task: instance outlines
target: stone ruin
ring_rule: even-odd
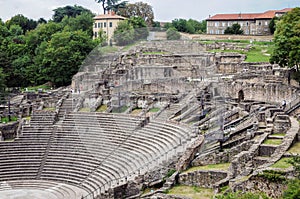
[[[70,196],[56,194],[56,198],[171,198],[163,193],[177,183],[212,188],[218,191],[227,185],[234,190],[251,191],[257,190],[266,192],[271,197],[278,197],[283,189],[266,190],[266,187],[276,187],[276,183],[264,181],[261,174],[282,157],[287,156],[286,152],[297,139],[299,124],[293,115],[297,115],[300,103],[299,96],[299,85],[288,78],[289,70],[267,63],[245,63],[245,56],[237,53],[215,53],[210,50],[223,49],[248,51],[251,46],[242,47],[236,44],[226,43],[203,44],[198,41],[163,41],[141,42],[128,50],[102,54],[101,49],[95,49],[84,62],[80,70],[73,78],[71,86],[44,94],[27,94],[17,98],[15,107],[20,117],[32,115],[30,122],[19,122],[17,126],[18,132],[14,134],[16,142],[27,143],[30,138],[34,144],[39,142],[45,147],[38,149],[45,152],[40,156],[36,156],[37,165],[32,164],[32,172],[24,161],[19,167],[28,169],[29,178],[18,172],[9,174],[0,171],[0,193],[22,186],[14,181],[12,177],[23,179],[25,189],[34,179],[48,187],[50,181],[62,183],[61,185]],[[228,169],[219,170],[183,172],[191,166],[200,166],[221,163],[228,163]],[[266,144],[269,139],[281,141],[278,145]],[[76,162],[85,160],[89,163],[76,168]],[[141,191],[146,188],[156,190],[144,195]],[[62,146],[75,148],[78,153],[62,148]],[[166,179],[167,173],[173,170],[177,172]],[[13,147],[4,142],[0,143],[0,147]],[[280,106],[284,99],[287,103],[285,107]],[[5,168],[15,167],[7,163]],[[29,146],[21,149],[31,151]],[[59,155],[65,156],[66,163]],[[284,175],[294,175],[289,171]],[[106,149],[100,150],[103,143]],[[4,155],[1,161],[7,162]],[[63,162],[57,164],[58,159]],[[3,140],[3,131],[0,126]],[[14,154],[18,155],[17,149]]]

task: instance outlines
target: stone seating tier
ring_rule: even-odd
[[[177,124],[162,123],[155,121],[151,122],[143,127],[140,126],[143,118],[120,114],[82,113],[71,113],[66,115],[63,121],[57,125],[49,127],[36,126],[24,127],[21,135],[15,142],[7,143],[0,143],[0,160],[2,164],[0,166],[0,179],[5,181],[22,179],[27,180],[37,179],[61,182],[81,187],[88,192],[95,191],[98,187],[102,187],[101,191],[108,189],[111,185],[116,184],[122,179],[129,178],[158,166],[163,163],[169,158],[176,154],[176,148],[180,145],[185,144],[187,139],[190,137],[191,129],[185,126],[180,128]]]

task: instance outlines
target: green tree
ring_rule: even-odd
[[[92,16],[93,16],[92,12],[89,10],[80,6],[74,5],[75,6],[71,6],[67,5],[69,6],[61,7],[57,8],[52,11],[54,11],[53,20],[55,22],[60,22],[62,21],[64,17],[75,17],[84,13],[86,13]]]
[[[86,32],[80,31],[64,32],[58,32],[52,35],[50,42],[42,42],[38,49],[37,48],[38,53],[35,60],[35,64],[39,67],[39,70],[43,75],[39,81],[48,81],[52,82],[56,86],[61,86],[70,85],[72,76],[77,72],[81,63],[92,49],[94,48],[96,44],[90,37]]]
[[[169,22],[168,22],[164,24],[163,29],[164,27],[167,31],[168,29],[173,27],[174,28],[173,24]],[[175,29],[176,29],[176,28],[175,27]]]
[[[7,27],[9,28],[13,25],[17,25],[21,27],[24,33],[29,30],[32,30],[36,28],[37,24],[37,22],[31,19],[29,19],[26,17],[20,14],[13,16],[11,19],[6,22]]]
[[[280,19],[276,16],[274,17],[273,17],[269,24],[269,27],[271,34],[275,34],[274,33],[276,29],[276,22]]]
[[[200,22],[200,30],[199,28],[198,33],[206,33],[207,31],[207,22],[208,21],[204,20]]]
[[[168,29],[166,33],[167,35],[167,39],[170,40],[179,40],[181,37],[180,33],[178,32],[176,28],[172,27]]]
[[[239,34],[243,34],[243,30],[242,30],[240,25],[238,23],[234,23],[231,27],[227,27],[224,32],[224,34],[234,34],[238,35]]]
[[[103,29],[100,29],[98,33],[98,37],[95,39],[98,40],[98,41],[100,45],[100,46],[104,46],[107,45],[107,36],[104,32]]]
[[[116,12],[117,10],[125,7],[126,3],[126,1],[119,2],[121,1],[119,0],[95,0],[96,2],[101,4],[102,6],[102,8],[105,15],[107,11],[112,10]]]
[[[0,68],[0,93],[3,93],[6,87],[5,82],[5,73],[4,75],[3,70],[4,69]]]
[[[272,54],[270,60],[271,63],[276,63],[284,67],[286,66],[291,67],[296,67],[298,71],[300,60],[300,23],[300,8],[298,7],[293,9],[289,12],[283,16],[281,18],[276,24],[276,30],[274,36],[275,37],[274,42],[275,46]]]
[[[187,23],[188,22],[184,19],[174,19],[173,21],[172,19],[172,24],[174,28],[175,28],[180,32],[187,32],[187,27],[186,29]]]
[[[133,26],[129,21],[130,20],[126,20],[119,22],[118,26],[114,32],[114,39],[118,45],[122,46],[130,44],[134,41],[135,36],[135,32]]]
[[[149,31],[146,23],[143,18],[139,17],[132,17],[128,20],[129,22],[132,26],[134,29],[134,40],[146,39],[149,34]]]
[[[93,23],[94,23],[93,19],[93,15],[92,15],[89,13],[84,13],[75,17],[64,17],[61,23],[64,28],[64,30],[69,31],[75,31],[79,30],[86,31],[92,38],[93,34]]]
[[[123,16],[127,18],[136,17],[140,17],[146,22],[147,26],[152,26],[154,18],[154,13],[151,5],[141,2],[136,2],[138,3],[130,4],[126,4],[124,8],[120,8],[117,12],[117,14]]]

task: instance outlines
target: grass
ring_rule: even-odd
[[[36,92],[40,89],[44,90],[42,91],[49,90],[52,88],[48,85],[40,85],[38,86],[26,87],[26,88],[22,88],[22,91],[26,91],[26,90],[27,87],[27,93],[28,92]]]
[[[201,170],[228,170],[228,169],[230,165],[230,163],[223,163],[219,164],[215,164],[202,166],[200,166],[190,168],[183,173],[185,173]]]
[[[171,189],[168,192],[169,195],[175,195],[187,197],[194,199],[208,199],[213,197],[214,195],[214,193],[212,189],[202,188],[194,186],[178,185],[179,186],[175,186]]]
[[[234,43],[247,44],[251,44],[250,40],[199,40],[200,43],[210,44],[219,42]],[[274,42],[266,41],[252,41],[252,44],[257,45],[272,45],[273,43]]]
[[[28,117],[23,117],[23,119],[30,120],[31,120],[31,116],[26,116]]]
[[[153,108],[149,109],[149,112],[153,112],[151,113],[157,112],[161,109],[159,108]]]
[[[224,50],[216,49],[208,51],[210,52],[234,52],[242,54],[244,54],[247,56],[245,61],[248,62],[269,62],[270,56],[271,55],[274,48],[273,42],[267,42],[257,41],[253,41],[252,44],[253,45],[249,51],[247,52],[245,52],[241,50]],[[250,41],[248,40],[219,40],[215,41],[201,41],[201,43],[210,44],[217,42],[237,43],[244,44],[250,44]]]
[[[11,139],[5,139],[4,142],[14,142],[16,140],[13,138],[9,138]]]
[[[142,195],[144,195],[156,190],[155,188],[147,188],[143,191]]]
[[[250,49],[249,52],[246,53],[247,57],[245,61],[248,62],[269,62],[270,56],[269,54],[271,54],[273,49],[273,45],[267,46],[262,46],[256,45]]]
[[[103,104],[99,107],[98,108],[96,111],[97,112],[106,112],[107,108],[108,108],[106,104]]]
[[[270,167],[275,168],[286,169],[292,166],[290,163],[287,162],[293,158],[282,158]]]
[[[18,119],[19,118],[15,116],[11,116],[10,121],[9,120],[9,118],[7,117],[1,117],[1,123],[8,123],[8,122],[17,121]]]
[[[137,114],[141,113],[142,109],[138,108],[134,109],[131,113],[133,115],[139,115]]]
[[[274,133],[276,134],[272,134],[272,136],[285,136],[287,134],[283,133]]]
[[[101,47],[100,50],[102,53],[113,53],[118,51],[118,48],[113,46],[103,46],[105,47]]]
[[[48,111],[55,111],[55,108],[53,107],[46,107],[44,108],[43,109],[43,110]]]
[[[122,49],[120,50],[124,51],[128,51],[129,50],[134,46],[140,42],[138,41],[136,42],[135,42],[131,44],[129,44],[120,48]]]
[[[81,112],[90,112],[90,108],[82,108],[78,111]]]
[[[280,145],[282,143],[282,139],[266,139],[263,143],[263,144],[274,145]]]
[[[300,142],[297,142],[294,144],[293,145],[288,151],[290,153],[300,154]]]
[[[246,53],[240,50],[231,50],[227,49],[223,50],[219,49],[214,49],[212,50],[208,50],[208,52],[233,52],[243,54],[244,54]]]

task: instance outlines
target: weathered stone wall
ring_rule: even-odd
[[[252,100],[266,102],[271,103],[275,103],[280,104],[284,99],[288,103],[294,99],[298,96],[297,88],[293,87],[280,83],[267,83],[256,78],[252,78],[251,81],[236,81],[225,83],[223,87],[220,89],[225,95],[226,93],[232,98],[238,99],[239,97],[239,92],[243,92],[244,100]]]
[[[277,146],[264,144],[261,144],[259,148],[259,156],[266,156],[270,157],[274,152],[275,151]]]
[[[12,139],[16,137],[17,130],[18,128],[19,122],[10,122],[12,123],[4,124],[0,124],[0,131],[4,140],[7,139]]]
[[[250,148],[253,143],[253,142],[251,139],[250,141],[246,141],[236,146],[226,150],[223,152],[215,152],[203,155],[201,155],[194,159],[192,163],[192,166],[199,166],[213,164],[217,164],[226,162],[230,162],[236,157],[234,156],[238,154],[242,151],[246,151]]]
[[[241,183],[234,188],[234,191],[253,192],[263,192],[269,196],[270,197],[276,199],[276,198],[280,198],[283,192],[287,187],[287,184],[285,184],[281,182],[272,182],[262,177],[254,176],[253,175],[250,179]]]
[[[181,184],[191,186],[195,186],[206,187],[210,188],[214,186],[214,184],[226,178],[228,174],[227,173],[226,171],[203,171],[199,170],[199,171],[190,172],[186,173],[183,173],[179,175],[178,183]]]

